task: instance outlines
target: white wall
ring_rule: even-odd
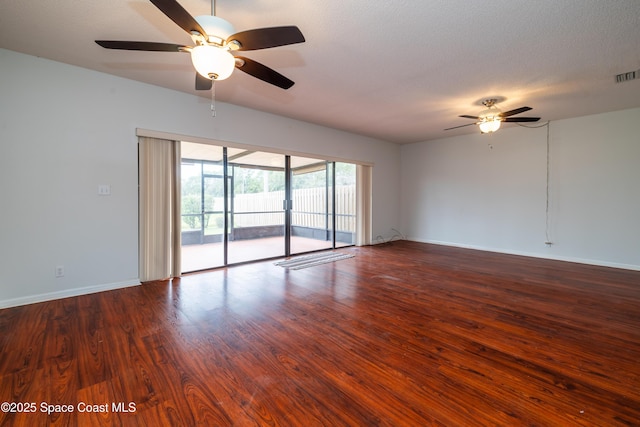
[[[401,146],[401,198],[403,231],[413,240],[518,254],[634,269],[640,268],[640,108],[553,122],[550,128],[550,174],[549,239],[554,243],[547,247],[546,204],[546,128],[531,129],[509,126],[492,135],[469,135]]]
[[[219,102],[216,119],[210,116],[209,100],[76,67],[0,49],[0,195],[2,202],[0,225],[0,307],[8,306],[138,284],[138,238],[137,147],[136,128],[146,129],[288,150],[355,161],[373,163],[373,233],[390,237],[392,228],[399,228],[399,168],[400,150],[397,145]],[[112,196],[97,196],[99,184],[110,184]],[[56,265],[64,265],[65,277],[54,278]]]

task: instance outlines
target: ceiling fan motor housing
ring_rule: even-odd
[[[501,110],[496,107],[491,107],[481,112],[478,117],[484,121],[489,121],[499,119],[501,119]]]
[[[225,20],[216,16],[206,15],[202,15],[194,18],[206,32],[208,37],[207,42],[222,46],[227,38],[237,32],[232,24]],[[195,37],[193,42],[197,42]]]

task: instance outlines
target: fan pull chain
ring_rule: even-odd
[[[215,86],[216,88],[215,80],[212,81],[211,96],[212,96],[211,101],[211,111],[212,117],[216,117],[215,95]]]

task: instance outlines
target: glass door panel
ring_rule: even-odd
[[[228,157],[228,165],[227,170],[231,180],[228,220],[228,264],[277,257],[285,255],[285,212],[283,206],[285,195],[284,185],[285,181],[285,156],[266,152],[244,151]]]
[[[193,161],[183,160],[181,166],[181,215],[182,221],[181,225],[182,245],[198,244],[202,244],[202,177],[201,162],[197,161]]]
[[[335,162],[335,188],[336,232],[336,238],[335,247],[341,247],[354,245],[356,238],[356,165],[354,164]]]
[[[181,213],[182,217],[181,230],[182,244],[181,248],[182,272],[189,272],[224,266],[223,222],[224,208],[223,199],[224,195],[223,148],[211,145],[182,142],[181,149],[182,155],[181,178]]]
[[[291,254],[295,254],[317,250],[333,248],[333,182],[332,163],[323,160],[291,156],[291,179],[292,197],[291,220]]]
[[[224,226],[224,177],[215,175],[206,175],[203,177],[204,187],[204,207],[203,212],[204,238],[204,242],[209,243],[215,242],[217,243],[222,242],[223,238]]]
[[[203,204],[204,240],[207,242],[222,242],[224,233],[224,172],[222,164],[214,163],[205,163],[203,166],[203,180],[204,194]]]

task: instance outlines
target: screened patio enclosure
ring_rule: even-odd
[[[242,262],[292,255],[311,251],[353,245],[355,241],[356,219],[356,198],[355,165],[318,159],[187,142],[181,142],[181,204],[182,272],[207,269]]]

